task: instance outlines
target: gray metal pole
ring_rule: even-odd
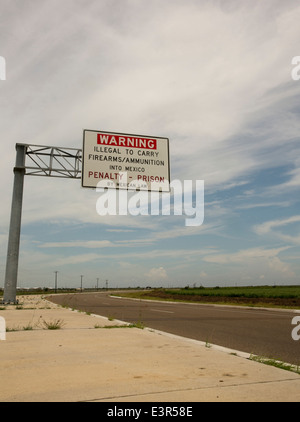
[[[7,304],[13,304],[17,303],[16,297],[18,269],[21,222],[22,209],[23,189],[25,170],[26,145],[20,144],[16,144],[16,165],[14,168],[14,180],[12,201],[11,210],[9,234],[7,255],[6,268],[3,302]]]
[[[55,293],[57,293],[57,275],[58,271],[55,271]]]

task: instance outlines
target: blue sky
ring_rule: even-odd
[[[0,7],[0,55],[6,60],[6,81],[0,81],[1,202],[0,217],[0,285],[4,284],[5,268],[16,143],[23,143],[81,148],[84,129],[139,134],[169,138],[171,180],[205,180],[204,222],[201,226],[185,227],[185,216],[101,216],[96,213],[97,191],[81,188],[80,181],[26,176],[24,194],[19,271],[19,286],[54,286],[54,271],[58,271],[59,285],[80,287],[80,274],[86,287],[95,286],[97,278],[101,287],[107,279],[111,287],[209,285],[299,284],[300,220],[300,81],[291,78],[293,56],[300,56],[300,6],[298,1],[267,1],[119,0],[38,1],[2,0]]]

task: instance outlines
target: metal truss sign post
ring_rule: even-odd
[[[81,179],[81,167],[82,151],[81,149],[21,144],[16,144],[16,164],[14,168],[14,180],[12,201],[10,222],[7,254],[3,304],[17,304],[16,296],[20,239],[23,195],[24,175],[56,177]]]

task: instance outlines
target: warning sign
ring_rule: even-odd
[[[126,134],[89,130],[84,130],[83,139],[82,174],[82,187],[96,188],[99,182],[101,182],[101,187],[108,187],[122,189],[134,189],[164,191],[169,191],[170,174],[169,163],[169,142],[168,138]]]

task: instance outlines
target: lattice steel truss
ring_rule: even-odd
[[[78,179],[81,178],[82,158],[82,151],[81,149],[34,145],[23,144],[25,147],[26,162],[25,163],[25,175],[38,176],[58,177],[65,178],[74,178]]]

